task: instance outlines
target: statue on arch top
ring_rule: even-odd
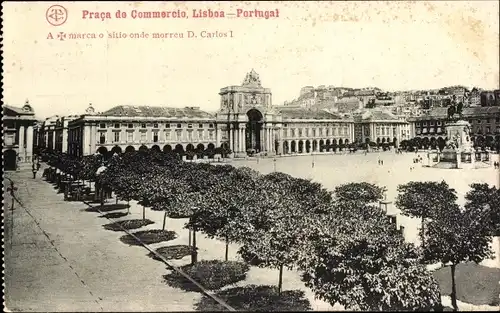
[[[258,74],[253,69],[248,73],[247,73],[244,81],[242,84],[242,86],[248,86],[246,85],[252,86],[256,86],[260,87],[261,86],[261,82]]]

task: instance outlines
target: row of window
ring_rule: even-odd
[[[323,124],[313,124],[311,125],[309,124],[307,125],[313,128],[330,127],[347,127],[346,125],[342,125],[330,123],[327,123]],[[285,128],[289,127],[293,128],[294,126],[296,129],[297,125],[298,124],[291,124],[290,126],[286,123],[284,123],[283,126]]]
[[[321,136],[325,136],[323,135],[330,136],[330,135],[337,136],[348,135],[348,130],[347,126],[342,128],[337,128],[329,129],[331,128],[326,128],[326,133],[324,128],[319,128],[318,133],[316,128],[308,129],[310,128],[298,128],[284,129],[284,136],[287,137],[296,137],[296,134],[298,134],[298,137],[307,137],[312,136],[312,137]]]
[[[379,136],[381,135],[384,136],[386,135],[389,136],[391,132],[391,128],[387,127],[376,127],[376,135]],[[394,126],[392,129],[392,136],[396,137],[397,135],[397,130]]]
[[[425,121],[423,122],[418,122],[416,123],[416,127],[419,127],[423,126],[421,127],[432,126],[441,126],[442,124],[442,122],[440,121],[428,121],[430,122]]]
[[[178,141],[187,140],[185,141],[206,140],[211,141],[215,140],[215,131],[208,131],[208,136],[203,136],[205,135],[203,131],[197,131],[197,137],[193,136],[194,132],[193,131],[189,131],[185,133],[181,131],[175,131],[175,140]],[[173,139],[173,132],[169,131],[164,132],[163,138],[160,138],[162,132],[154,131],[150,140],[155,143],[161,140],[172,141]],[[136,137],[134,132],[126,132],[126,142],[132,143],[136,141]],[[118,143],[122,141],[122,133],[118,132],[113,132],[113,143]],[[107,132],[99,132],[99,143],[103,144],[107,143]],[[148,141],[147,132],[141,132],[139,136],[140,143]]]
[[[442,133],[443,131],[444,130],[440,127],[436,127],[438,128],[428,128],[430,129],[424,128],[420,129],[416,129],[416,133],[417,135],[421,134],[425,134],[430,133],[430,134],[437,133]]]
[[[487,124],[488,124],[492,123],[492,119],[487,119],[485,120],[478,119],[476,122],[478,123],[476,124],[481,124],[484,120],[485,122]],[[500,118],[498,116],[496,119],[495,117],[495,122],[500,122]],[[470,121],[468,122],[472,124],[473,122],[472,120],[468,120]]]
[[[416,133],[417,135],[422,134],[431,133],[442,133],[444,130],[440,127],[436,128],[428,128],[416,129]],[[483,134],[483,129],[480,127],[476,127],[472,129],[473,133]],[[485,133],[487,134],[491,133],[492,129],[488,126],[486,127],[485,128]],[[500,133],[500,126],[496,126],[496,133]]]
[[[436,126],[441,126],[443,122],[439,121],[424,121],[422,122],[418,122],[416,123],[416,127]],[[479,124],[483,123],[483,121],[487,124],[489,124],[493,122],[493,119],[487,118],[489,119],[479,119],[475,120],[476,123]],[[496,123],[500,122],[500,117],[496,117],[495,120]],[[474,120],[469,120],[469,123],[471,124],[475,123],[474,122]]]
[[[104,129],[108,127],[118,129],[122,127],[130,128],[134,128],[136,126],[134,125],[140,126],[140,128],[146,129],[149,125],[151,128],[151,124],[141,123],[142,124],[130,123],[124,124],[116,123],[112,124],[100,123],[99,126],[100,129]],[[174,128],[174,124],[169,123],[165,123],[165,128]],[[153,123],[152,126],[154,128],[159,128],[163,125],[158,123]],[[176,127],[177,128],[182,128],[182,124],[177,122]],[[199,128],[204,128],[204,124],[200,123],[199,122],[198,127]],[[187,128],[193,128],[193,124],[189,123],[188,125],[187,123]],[[210,124],[209,123],[208,128],[214,128],[214,124]]]

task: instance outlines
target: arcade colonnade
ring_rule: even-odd
[[[227,143],[232,151],[238,154],[245,153],[250,149],[254,149],[259,152],[276,153],[281,153],[281,151],[277,150],[275,144],[279,137],[277,133],[280,129],[271,123],[262,123],[258,130],[254,130],[247,126],[247,123],[236,123],[232,124],[229,124],[223,131],[227,132],[228,139]]]

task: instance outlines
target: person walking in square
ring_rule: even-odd
[[[32,166],[33,179],[36,179],[36,175],[38,170],[36,163],[33,163]]]

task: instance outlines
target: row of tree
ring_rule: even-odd
[[[236,168],[232,166],[182,162],[165,154],[151,151],[124,154],[110,159],[105,165],[105,170],[97,176],[98,168],[103,164],[100,156],[90,156],[79,160],[63,155],[51,155],[49,163],[78,179],[95,180],[99,188],[110,187],[120,199],[126,201],[135,200],[143,206],[143,219],[146,207],[164,212],[163,229],[169,218],[189,217],[186,229],[193,233],[193,263],[197,262],[196,233],[200,231],[209,236],[226,242],[226,261],[230,242],[240,244],[239,254],[250,263],[259,266],[275,268],[279,271],[278,286],[281,291],[283,268],[296,268],[302,272],[303,281],[320,298],[332,304],[339,303],[350,309],[371,310],[439,310],[441,301],[438,284],[424,266],[426,262],[442,261],[453,265],[469,260],[480,261],[490,254],[488,244],[491,239],[492,223],[484,223],[488,218],[498,221],[493,212],[498,209],[498,190],[484,185],[473,185],[465,208],[458,208],[454,191],[445,183],[410,183],[400,187],[397,205],[406,214],[420,218],[425,226],[421,232],[423,246],[419,248],[407,243],[377,204],[383,197],[384,189],[368,183],[352,183],[339,186],[331,193],[317,183],[278,172],[262,175],[249,168]],[[456,309],[456,295],[453,304]]]

